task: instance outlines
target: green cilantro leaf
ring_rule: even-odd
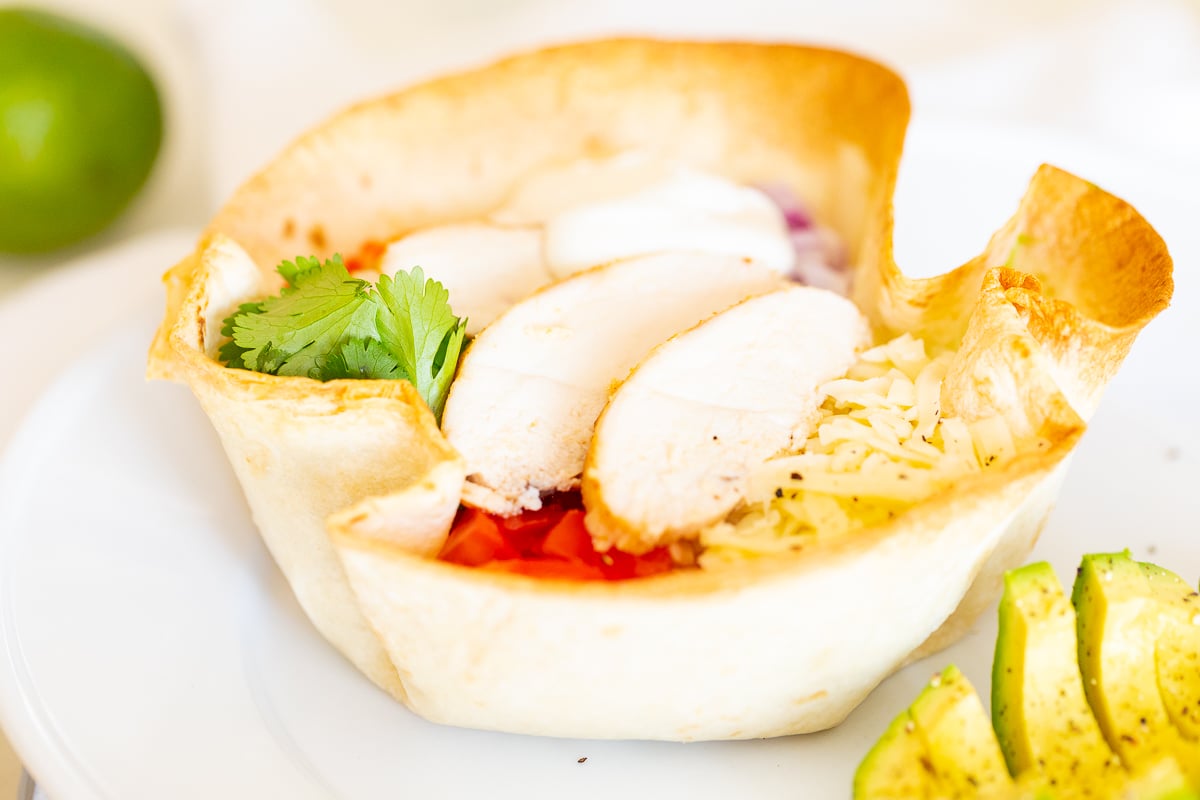
[[[344,341],[324,362],[320,380],[349,379],[407,379],[397,360],[382,342],[376,339],[355,338]]]
[[[420,267],[416,267],[409,273],[399,272],[392,276],[380,276],[377,287],[382,303],[377,319],[380,339],[390,351],[436,416],[440,417],[447,393],[455,372],[465,335],[466,320],[455,317],[448,303],[448,292],[443,285],[432,279],[426,279]]]
[[[293,261],[283,261],[276,269],[289,286],[296,287],[298,283],[319,272],[323,268],[320,260],[314,257],[307,257],[299,256]],[[334,260],[341,262],[341,255],[335,255]]]
[[[237,347],[244,349],[243,362],[254,370],[282,375],[317,377],[320,360],[348,338],[376,337],[374,321],[375,311],[367,282],[350,276],[338,255],[316,268],[280,269],[285,279],[294,282],[277,296],[262,301],[258,312],[235,316],[232,327],[232,339]]]
[[[248,369],[244,361],[244,356],[248,349],[240,346],[231,338],[219,348],[219,358],[230,367]],[[255,302],[240,304],[233,315],[225,319],[221,330],[221,336],[232,337],[238,318],[242,315],[261,313],[263,303]]]
[[[350,378],[409,380],[439,419],[464,344],[466,321],[453,316],[447,291],[439,282],[425,277],[421,268],[381,277],[377,287],[351,276],[338,255],[322,263],[317,258],[303,257],[281,263],[277,269],[287,284],[277,296],[242,305],[224,322],[221,333],[230,338],[219,349],[219,357],[230,367],[280,375],[310,377],[321,381]]]

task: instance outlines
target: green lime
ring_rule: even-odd
[[[156,86],[144,68],[126,49],[103,34],[61,17],[30,9],[0,8],[0,252],[41,252],[73,243],[103,229],[119,215],[147,179],[160,146],[163,128],[162,110]]]

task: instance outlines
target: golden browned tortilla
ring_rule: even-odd
[[[1171,261],[1162,240],[1132,207],[1089,183],[1047,165],[1036,173],[1017,211],[972,262],[931,280],[906,279],[892,260],[892,196],[910,107],[903,81],[881,65],[844,53],[798,46],[613,40],[543,50],[424,84],[351,108],[304,135],[237,191],[210,225],[195,252],[167,273],[169,307],[150,354],[149,375],[190,384],[218,431],[269,548],[316,628],[376,683],[429,720],[536,734],[687,740],[760,737],[818,730],[839,723],[877,683],[905,662],[953,642],[997,595],[1001,574],[1024,559],[1044,523],[1067,456],[1139,330],[1167,305],[1172,290]],[[214,359],[222,319],[240,303],[276,289],[275,264],[298,253],[328,255],[426,226],[481,217],[501,204],[521,178],[540,168],[631,150],[649,152],[741,181],[786,183],[844,240],[855,268],[853,298],[873,324],[878,341],[907,330],[937,346],[959,347],[941,396],[944,411],[969,420],[1000,415],[1025,447],[1022,455],[861,534],[721,570],[685,570],[647,580],[596,584],[541,580],[446,564],[412,552],[390,529],[451,513],[464,471],[413,388],[406,381],[317,381],[226,369]]]

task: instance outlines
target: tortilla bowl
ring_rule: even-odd
[[[306,134],[239,190],[212,223],[194,254],[168,273],[168,311],[151,351],[149,374],[189,383],[218,430],[265,540],[313,625],[371,679],[425,718],[451,724],[544,735],[682,740],[755,738],[819,730],[839,723],[877,683],[908,660],[951,643],[997,595],[1001,573],[1024,560],[1049,512],[1067,457],[1137,333],[1171,298],[1171,263],[1161,239],[1131,207],[1096,187],[1049,166],[1038,170],[1016,214],[975,260],[933,280],[908,280],[891,259],[891,201],[909,108],[903,82],[880,65],[843,53],[793,46],[617,40],[574,45],[528,54],[357,106]],[[855,269],[852,295],[882,341],[905,331],[957,353],[943,387],[942,408],[966,420],[1001,417],[1022,447],[1019,456],[858,535],[814,543],[793,554],[716,570],[679,570],[661,577],[605,584],[536,579],[447,564],[414,552],[393,533],[456,508],[464,469],[427,408],[406,381],[314,381],[227,369],[214,359],[222,321],[237,305],[278,288],[273,265],[300,252],[326,256],[431,225],[479,218],[502,204],[524,176],[542,168],[632,149],[748,183],[784,183],[842,238]]]

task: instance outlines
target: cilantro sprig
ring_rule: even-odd
[[[230,338],[220,349],[219,357],[227,366],[278,375],[307,377],[323,381],[349,378],[409,380],[439,419],[455,372],[465,336],[466,321],[452,314],[447,289],[434,279],[426,278],[420,267],[380,278],[376,286],[350,275],[339,255],[325,261],[303,257],[281,263],[277,269],[287,284],[277,296],[242,305],[223,323],[222,334]]]

